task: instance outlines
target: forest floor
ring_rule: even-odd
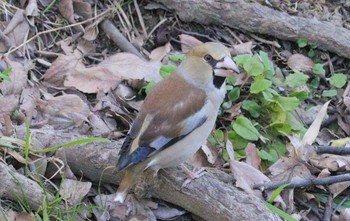
[[[275,30],[272,23],[273,35],[234,26],[213,24],[221,15],[209,16],[207,20],[189,22],[173,5],[154,1],[22,0],[0,2],[0,205],[0,220],[175,220],[179,221],[196,220],[235,220],[250,216],[250,203],[256,205],[256,215],[263,210],[287,220],[350,220],[349,176],[350,164],[350,58],[346,52],[333,50],[327,41],[313,42],[315,34],[301,28],[306,37],[297,34],[290,38],[283,35],[284,30]],[[220,109],[216,125],[206,144],[187,163],[195,169],[204,167],[208,171],[205,175],[193,181],[183,190],[176,180],[184,177],[174,172],[164,172],[160,181],[150,184],[143,183],[151,176],[146,176],[128,197],[127,203],[119,204],[113,201],[120,175],[115,167],[120,146],[144,99],[155,84],[172,73],[190,48],[208,41],[220,42],[230,49],[233,58],[240,68],[242,73],[227,80],[227,95]],[[305,22],[317,21],[330,27],[335,39],[343,33],[350,33],[350,1],[268,0],[236,3],[231,5],[253,6],[263,10],[273,10],[291,18],[306,18]],[[214,198],[207,201],[199,192],[218,187],[247,198],[249,203],[211,193]],[[169,197],[172,181],[178,197]],[[240,205],[240,212],[230,208],[231,204]],[[229,13],[239,13],[239,7]],[[209,7],[213,1],[205,0]]]

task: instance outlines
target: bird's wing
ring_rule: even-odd
[[[168,147],[182,139],[204,123],[208,117],[205,109],[206,95],[204,91],[194,87],[188,83],[175,73],[168,78],[157,84],[146,98],[143,105],[128,134],[122,146],[119,159],[117,165],[119,171],[131,165],[137,164],[152,155]]]

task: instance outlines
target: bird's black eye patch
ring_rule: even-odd
[[[211,63],[213,61],[213,57],[211,55],[207,54],[204,56],[205,61],[208,61],[206,62]]]

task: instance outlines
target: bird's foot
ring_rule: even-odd
[[[182,188],[189,184],[191,182],[195,179],[196,179],[202,176],[206,173],[205,168],[201,168],[197,171],[192,171],[185,166],[186,165],[181,165],[181,167],[184,173],[186,174],[187,178],[183,184],[182,183]]]
[[[158,175],[159,169],[154,169],[153,178],[154,179],[158,177]]]

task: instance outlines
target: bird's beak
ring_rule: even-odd
[[[233,60],[229,56],[225,56],[223,60],[217,63],[215,67],[214,72],[216,76],[224,77],[233,76],[235,72],[236,73],[239,74],[240,72],[237,66]]]

